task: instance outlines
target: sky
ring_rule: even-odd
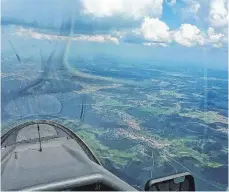
[[[26,35],[35,38],[60,38],[58,32],[50,36],[50,31],[60,32],[61,25],[69,26],[72,21],[75,29],[73,31],[75,41],[95,42],[100,43],[100,48],[105,43],[109,43],[112,51],[128,47],[128,52],[139,53],[150,56],[160,55],[164,58],[166,52],[167,59],[175,60],[199,62],[204,62],[217,66],[227,66],[228,16],[228,0],[130,0],[15,0],[1,0],[2,15],[2,26],[16,25],[18,28],[14,35]],[[46,34],[49,29],[49,35]]]

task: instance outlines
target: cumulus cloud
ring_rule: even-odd
[[[180,28],[177,31],[173,32],[173,35],[174,41],[184,46],[191,47],[197,45],[204,45],[205,42],[204,37],[200,30],[195,26],[190,24],[182,24]]]
[[[74,33],[93,34],[108,34],[116,30],[130,29],[137,28],[141,23],[141,21],[145,15],[149,15],[153,17],[161,17],[163,6],[163,0],[63,0],[16,0],[18,1],[9,0],[2,2],[2,24],[7,25],[17,25],[29,27],[33,27],[43,29],[50,29],[58,31],[62,24],[67,24],[71,17],[75,15],[74,28]]]
[[[225,36],[221,33],[216,34],[218,33],[216,33],[214,28],[210,27],[207,32],[207,33],[209,37],[209,39],[210,41],[215,43],[216,42],[217,42]]]
[[[227,8],[228,0],[210,0],[210,6],[209,17],[209,21],[211,25],[211,26],[216,27],[225,27],[227,25],[228,21],[228,10]]]
[[[141,27],[141,31],[145,39],[152,41],[169,42],[171,41],[170,36],[169,27],[163,22],[157,18],[156,19],[152,18],[146,17],[143,22]]]
[[[100,17],[114,16],[121,15],[124,17],[139,19],[147,16],[160,17],[162,13],[163,9],[163,0],[16,0],[2,0],[2,17],[17,17],[18,19],[29,20],[37,21],[37,22],[41,21],[43,22],[48,20],[54,22],[59,21],[59,17],[69,17],[72,13],[82,16],[77,13],[82,13],[93,16]]]
[[[73,33],[76,33],[72,40],[80,40],[100,42],[110,42],[117,43],[121,42],[142,44],[148,46],[167,46],[171,43],[177,43],[183,46],[190,47],[200,45],[200,46],[209,45],[216,47],[221,47],[227,44],[227,31],[228,12],[226,4],[228,0],[183,0],[179,1],[173,0],[164,0],[171,9],[180,9],[185,19],[179,28],[171,30],[164,21],[160,20],[163,9],[163,0],[72,0],[14,0],[2,0],[2,24],[6,23],[10,25],[15,24],[21,26],[25,26],[29,28],[35,28],[39,29],[40,33],[36,32],[23,32],[24,34],[28,34],[34,38],[58,38],[62,39],[67,38],[61,35],[71,27],[70,23],[73,12],[75,17]],[[42,29],[49,29],[55,31],[55,34],[60,34],[51,36],[41,33]],[[196,19],[196,26],[187,23],[193,23],[193,18]],[[202,32],[197,26],[201,26],[206,29]],[[207,25],[200,22],[200,20],[207,21]],[[181,18],[178,22],[182,22]],[[59,32],[63,29],[63,33]]]
[[[145,42],[143,40],[143,45],[148,46],[153,46],[157,45],[162,46],[168,46],[171,42],[175,42],[183,46],[189,47],[198,46],[211,46],[219,48],[224,46],[227,42],[226,36],[224,34],[220,33],[216,33],[214,28],[210,28],[206,31],[202,31],[196,26],[189,24],[183,24],[176,30],[170,30],[168,26],[162,21],[161,21],[157,18],[152,18],[146,17],[143,22],[141,28],[136,32],[135,30],[136,38],[136,39],[140,40],[142,39],[138,36],[140,35],[144,38]],[[132,38],[133,40],[133,35]]]
[[[218,48],[223,47],[224,44],[226,44],[227,40],[226,36],[224,34],[220,33],[216,33],[214,28],[210,27],[207,31],[207,42],[210,44],[212,44],[212,46]]]
[[[175,4],[178,6],[173,6],[173,10],[175,10],[176,14],[177,14],[182,17],[180,18],[186,22],[192,22],[193,24],[193,20],[194,18],[195,22],[202,26],[206,28],[210,26],[214,28],[222,29],[223,28],[227,27],[229,17],[228,14],[228,0],[200,0],[202,1],[196,0],[181,0],[181,1],[183,5],[181,5]]]
[[[138,19],[148,15],[153,16],[161,16],[163,8],[163,0],[84,0],[80,1],[82,2],[84,10],[82,11],[86,14],[89,14],[97,17],[101,17],[117,15],[121,15],[134,18],[134,19]]]
[[[163,43],[163,45],[173,42],[175,42],[179,44],[184,46],[191,47],[197,45],[204,45],[205,41],[204,35],[196,26],[189,24],[182,24],[179,29],[175,30],[170,30],[168,26],[162,21],[157,18],[156,19],[152,18],[146,17],[143,22],[140,31],[145,40],[146,40],[150,41],[144,44],[150,46],[152,41],[155,45],[155,42],[162,43]]]

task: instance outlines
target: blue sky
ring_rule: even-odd
[[[128,47],[128,56],[132,52],[143,56],[164,58],[166,53],[166,60],[173,60],[188,61],[198,63],[206,62],[210,66],[218,66],[227,67],[228,10],[227,5],[229,0],[130,0],[15,0],[2,0],[2,25],[7,26],[14,24],[18,27],[16,34],[31,36],[34,38],[57,38],[44,36],[48,29],[59,35],[60,28],[62,24],[68,25],[73,18],[75,41],[93,42],[98,43],[101,50],[104,43],[109,44],[112,51],[126,49],[123,47]]]

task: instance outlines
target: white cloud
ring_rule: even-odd
[[[210,3],[209,20],[211,26],[216,27],[225,27],[227,25],[228,21],[228,11],[227,7],[228,3],[228,0],[211,0]]]
[[[176,0],[165,0],[166,3],[172,6],[172,10],[176,7],[182,11],[187,18],[197,18],[196,22],[197,26],[187,24],[190,20],[186,20],[177,30],[171,30],[167,24],[159,19],[162,13],[163,7],[163,0],[77,0],[79,1],[71,0],[41,0],[34,2],[31,0],[18,0],[14,2],[13,0],[3,0],[2,18],[6,18],[10,20],[22,21],[26,23],[37,23],[42,25],[51,27],[60,26],[63,21],[68,21],[72,12],[76,13],[80,21],[81,16],[87,19],[91,19],[91,26],[96,28],[101,23],[93,25],[93,21],[103,21],[104,18],[97,18],[100,17],[109,17],[105,19],[109,24],[108,31],[104,23],[104,29],[98,31],[104,34],[92,35],[87,35],[79,34],[73,37],[72,40],[81,40],[99,42],[112,42],[117,44],[123,41],[141,44],[148,46],[155,46],[156,44],[160,46],[166,46],[173,42],[175,42],[181,45],[190,47],[199,45],[204,46],[224,47],[227,43],[227,37],[228,31],[227,27],[228,17],[227,0],[202,0],[198,2],[197,0],[181,0],[183,3],[183,9]],[[38,39],[65,39],[65,36],[61,36],[44,34],[33,31],[20,32],[17,35],[24,33]],[[130,21],[130,25],[126,28],[118,28],[119,21],[114,22],[109,16],[118,16],[123,16],[123,20],[119,17],[115,17],[120,19],[120,23],[125,21],[124,25]],[[134,19],[139,19],[134,27],[131,25]],[[200,31],[199,26],[205,27],[205,31]],[[82,12],[93,17],[91,17],[81,15]],[[135,27],[139,22],[143,22],[139,26]],[[86,24],[90,25],[90,23],[86,19]],[[97,17],[94,20],[93,16]],[[85,31],[89,29],[86,27]]]
[[[42,33],[31,30],[33,29],[28,29],[20,28],[19,30],[15,30],[17,31],[11,34],[19,36],[24,36],[31,37],[35,39],[46,40],[65,40],[69,39],[69,37],[67,36],[63,36],[51,34]],[[119,44],[119,39],[110,35],[84,35],[80,34],[70,37],[70,39],[73,41],[82,41],[97,42],[101,43],[108,42],[112,42],[116,44]]]
[[[210,27],[207,32],[208,36],[210,41],[215,43],[216,42],[217,42],[225,36],[221,33],[217,33],[219,34],[215,33],[215,32],[214,28]]]
[[[143,43],[144,46],[154,47],[157,46],[168,47],[168,45],[164,43]]]
[[[102,42],[100,43],[107,42],[112,42],[116,44],[119,44],[119,42],[118,38],[114,37],[110,35],[78,35],[77,37],[73,37],[72,40],[88,41],[93,42]]]
[[[191,47],[197,45],[204,45],[205,41],[204,37],[200,30],[195,26],[190,24],[182,24],[180,28],[172,33],[174,34],[173,35],[174,41],[184,46]]]
[[[211,27],[215,28],[222,29],[228,26],[228,18],[229,20],[228,11],[228,0],[180,0],[181,3],[172,3],[172,8],[173,12],[182,19],[184,23],[189,22],[193,22],[193,18],[197,24],[206,28],[207,31],[207,27]],[[169,1],[169,3],[168,4],[172,2],[172,0],[165,0],[166,2]]]
[[[170,30],[168,26],[162,21],[161,21],[157,18],[152,18],[146,17],[142,23],[142,25],[140,29],[132,31],[135,35],[139,35],[142,36],[145,41],[145,43],[143,40],[143,45],[148,46],[162,46],[167,47],[170,43],[175,42],[183,46],[189,47],[198,46],[211,46],[219,48],[224,46],[227,42],[227,39],[225,34],[221,33],[217,33],[214,28],[210,28],[206,31],[202,31],[196,26],[189,24],[186,23],[181,25],[177,30]]]
[[[224,43],[226,43],[227,39],[224,34],[220,33],[216,33],[214,28],[210,27],[207,31],[207,40],[209,44],[212,44],[212,46],[218,48],[223,47]]]
[[[149,15],[152,16],[156,16],[160,17],[162,13],[163,5],[163,0],[81,0],[82,3],[84,8],[84,13],[87,14],[93,15],[97,17],[111,16],[114,15],[124,15],[129,17],[133,17],[134,19],[138,19]]]
[[[156,19],[152,18],[146,17],[143,22],[141,27],[141,31],[145,39],[152,41],[166,42],[170,42],[171,40],[170,35],[169,28],[165,23],[161,21],[157,18]]]

